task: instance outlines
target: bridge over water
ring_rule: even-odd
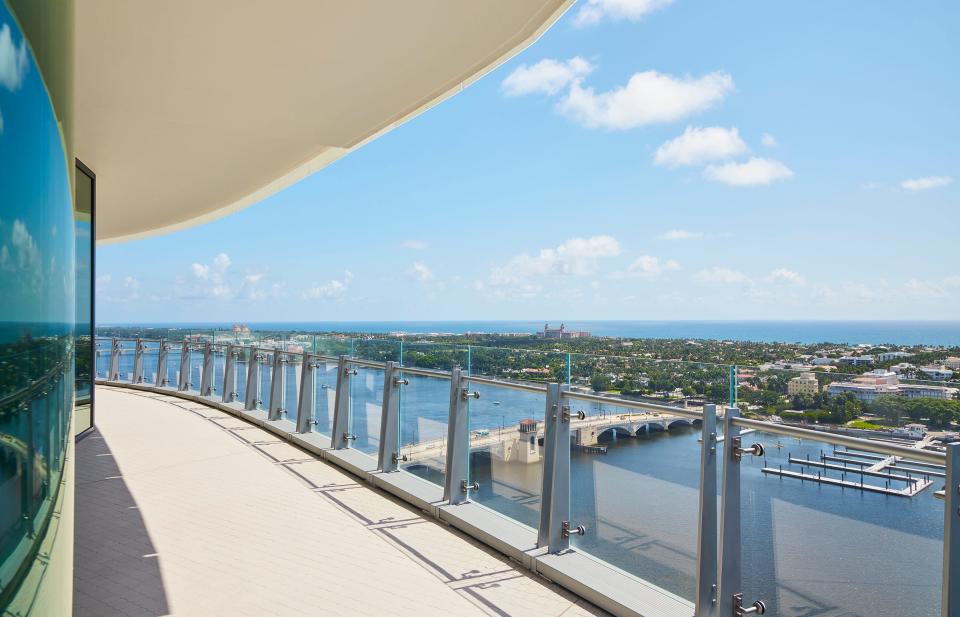
[[[625,413],[597,416],[589,416],[581,420],[575,416],[571,418],[571,445],[582,446],[596,446],[603,439],[622,437],[634,437],[652,432],[666,431],[683,426],[687,427],[700,422],[684,416],[658,413]],[[540,459],[539,441],[544,437],[544,422],[536,422],[535,427],[528,425],[472,430],[470,437],[471,450],[489,449],[492,456],[500,460],[525,463],[538,463]],[[442,464],[445,454],[446,438],[442,437],[402,447],[402,454],[406,456],[408,463],[431,461]]]

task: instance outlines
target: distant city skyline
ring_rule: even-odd
[[[512,320],[695,319],[955,319],[960,292],[957,239],[960,83],[951,78],[960,46],[947,25],[960,18],[960,7],[950,3],[900,4],[719,3],[691,0],[593,0],[577,4],[534,45],[452,98],[265,202],[202,226],[167,235],[97,249],[97,317],[100,322],[225,322],[373,320]]]

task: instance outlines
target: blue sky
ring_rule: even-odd
[[[958,3],[600,0],[577,4],[535,44],[464,91],[313,176],[244,211],[187,231],[97,249],[98,322],[500,319],[955,319],[960,292],[960,151]]]

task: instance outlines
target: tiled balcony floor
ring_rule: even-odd
[[[598,615],[603,613],[550,584],[537,579],[466,538],[266,432],[212,408],[164,395],[97,387],[96,398],[97,432],[82,440],[77,447],[75,585],[74,616],[83,617],[186,615],[207,617],[348,615],[352,616],[483,615],[551,616]]]

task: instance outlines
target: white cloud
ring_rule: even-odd
[[[955,289],[960,289],[960,275],[952,275],[939,280],[926,280],[910,279],[903,285],[907,294],[914,297],[927,298],[946,298],[952,296]]]
[[[506,96],[517,96],[535,93],[540,93],[550,95],[556,94],[570,84],[586,76],[594,69],[593,65],[581,57],[577,56],[565,62],[552,59],[545,59],[531,66],[524,64],[519,66],[502,81],[501,88]]]
[[[712,267],[712,268],[700,270],[695,276],[698,281],[708,284],[734,284],[749,283],[750,279],[746,275],[741,272],[727,268],[721,267]]]
[[[95,278],[95,287],[98,292],[106,287],[112,280],[112,275],[108,273],[107,274],[99,275]]]
[[[490,275],[490,282],[495,285],[519,285],[532,278],[550,275],[559,276],[580,276],[594,274],[598,269],[598,261],[603,258],[620,255],[621,248],[617,240],[610,236],[603,235],[586,238],[572,238],[555,248],[542,248],[537,255],[522,254],[514,257],[502,266],[495,268]]]
[[[656,257],[647,255],[643,255],[634,260],[628,267],[626,272],[620,273],[615,273],[611,278],[638,278],[651,279],[656,278],[665,272],[679,270],[681,266],[677,261],[670,259],[662,261]]]
[[[777,141],[775,137],[769,133],[764,133],[761,138],[761,143],[765,146],[770,147],[774,147],[777,145]]]
[[[774,270],[767,276],[765,280],[770,283],[775,283],[797,285],[804,285],[806,281],[802,275],[795,271],[784,268],[779,268]]]
[[[211,264],[192,263],[191,271],[195,281],[187,284],[182,279],[178,281],[177,297],[192,299],[217,299],[224,300],[236,297],[231,287],[227,282],[227,272],[232,263],[228,255],[224,253],[219,253],[213,259]]]
[[[196,263],[192,263],[192,270],[193,274],[196,278],[203,279],[208,279],[210,272],[210,267],[207,265]]]
[[[724,183],[733,186],[749,186],[764,185],[793,176],[793,172],[784,164],[775,160],[754,157],[743,163],[729,163],[718,165],[710,165],[704,171],[704,176],[710,180]]]
[[[913,191],[926,190],[943,187],[952,183],[953,179],[949,176],[931,176],[904,180],[901,184],[902,188]]]
[[[638,21],[648,14],[672,4],[673,0],[587,0],[587,2],[581,5],[580,9],[574,18],[574,25],[583,26],[596,23],[605,18],[616,20]]]
[[[213,259],[213,264],[216,269],[221,272],[225,271],[232,263],[228,255],[224,253],[220,253]]]
[[[662,144],[657,150],[654,156],[654,162],[659,165],[673,166],[696,165],[711,161],[726,159],[746,153],[748,149],[746,143],[740,138],[737,128],[733,127],[727,129],[720,127],[687,127],[683,134]]]
[[[427,282],[433,278],[433,271],[424,263],[418,261],[413,264],[407,272],[407,275],[410,279],[422,282]]]
[[[606,92],[597,93],[591,88],[584,88],[578,79],[572,82],[569,92],[557,106],[560,112],[589,128],[600,128],[612,130],[625,130],[648,124],[674,121],[689,115],[703,111],[722,100],[734,87],[732,76],[723,72],[713,72],[698,78],[690,77],[676,77],[654,71],[645,71],[633,75],[625,86],[615,88]]]
[[[4,23],[0,31],[0,84],[10,90],[15,91],[20,87],[28,66],[28,58],[25,40],[21,39],[19,47],[14,43],[9,25]]]
[[[687,240],[700,239],[704,237],[704,232],[694,232],[686,230],[678,230],[671,230],[665,233],[660,236],[661,239],[674,241],[675,240]]]
[[[419,240],[409,240],[402,243],[401,246],[403,248],[413,250],[424,250],[428,248],[428,246],[426,242]]]
[[[321,285],[316,285],[302,292],[302,297],[306,299],[339,299],[345,294],[353,277],[351,271],[345,271],[342,279],[332,279],[325,284]]]
[[[21,269],[32,270],[38,270],[40,267],[40,252],[38,247],[28,230],[25,223],[19,219],[15,219],[12,226],[11,244],[16,251],[17,257],[17,264]]]

